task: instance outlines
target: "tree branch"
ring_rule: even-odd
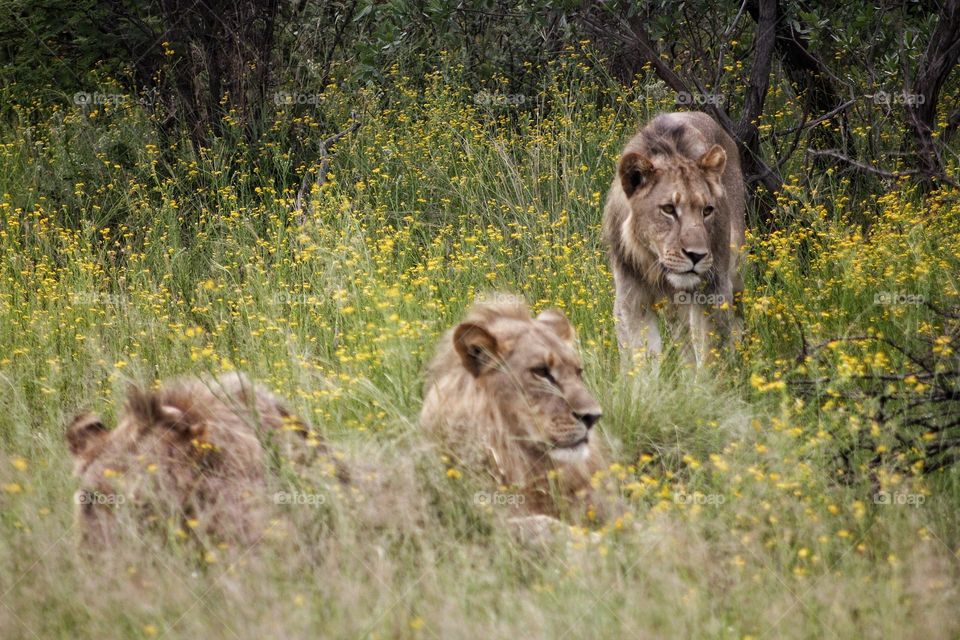
[[[331,158],[329,148],[345,137],[359,128],[361,124],[355,111],[351,111],[351,124],[343,130],[330,136],[319,143],[319,152],[321,160],[315,183],[318,189],[326,183]],[[310,175],[309,171],[304,173],[295,201],[295,209],[298,223],[303,225],[309,212],[304,211]]]

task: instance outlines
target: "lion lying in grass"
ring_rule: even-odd
[[[174,382],[154,391],[130,390],[116,429],[110,430],[98,416],[84,413],[73,420],[65,435],[75,462],[75,473],[81,484],[76,496],[78,526],[83,547],[96,548],[111,545],[122,526],[139,537],[150,525],[161,527],[171,524],[196,535],[208,535],[246,545],[254,544],[262,535],[266,518],[266,456],[261,440],[266,434],[306,433],[306,428],[273,394],[240,374],[230,373],[215,379],[197,379]]]
[[[601,408],[582,380],[582,365],[576,349],[574,328],[561,312],[550,309],[533,318],[524,302],[479,303],[470,310],[464,321],[444,335],[429,370],[420,422],[424,429],[464,466],[482,470],[492,475],[499,487],[517,497],[510,502],[515,514],[578,518],[590,507],[592,473],[604,467],[592,429],[601,416]]]

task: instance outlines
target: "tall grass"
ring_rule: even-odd
[[[255,168],[238,169],[236,143],[223,142],[196,155],[183,149],[158,149],[147,116],[133,106],[92,112],[50,104],[23,104],[0,133],[0,444],[0,637],[577,637],[954,637],[958,631],[956,475],[882,475],[883,488],[923,504],[876,504],[871,474],[839,479],[834,460],[852,416],[794,396],[784,381],[801,341],[872,329],[907,339],[936,338],[944,327],[921,307],[877,306],[876,293],[910,291],[947,306],[957,302],[960,214],[957,193],[938,193],[924,200],[904,187],[866,199],[837,174],[790,181],[776,211],[784,226],[773,235],[753,231],[747,268],[746,336],[736,360],[715,371],[693,372],[681,366],[620,368],[612,322],[612,282],[598,234],[603,200],[621,144],[639,124],[672,102],[656,82],[624,90],[595,80],[579,58],[548,69],[541,92],[518,107],[478,104],[453,69],[425,78],[422,91],[395,72],[390,96],[330,87],[316,113],[277,113],[276,133],[296,126],[323,137],[358,110],[363,126],[337,146],[330,179],[312,195],[311,216],[301,225],[291,207],[303,168],[292,166],[284,147],[267,136]],[[277,506],[278,530],[254,550],[201,558],[189,546],[151,541],[115,549],[94,563],[78,558],[72,531],[73,489],[62,425],[80,407],[113,416],[128,383],[241,368],[282,395],[342,452],[384,477],[386,497],[338,490],[323,469],[272,469],[271,489],[322,493],[322,506]],[[478,478],[457,472],[416,430],[422,371],[436,341],[478,294],[492,289],[522,293],[535,308],[561,307],[577,326],[590,382],[606,411],[599,430],[614,450],[615,465],[595,480],[622,494],[630,508],[622,517],[539,551],[518,546],[498,525],[496,508],[477,503]],[[833,375],[852,367],[897,367],[840,350]],[[869,214],[870,230],[851,222]]]

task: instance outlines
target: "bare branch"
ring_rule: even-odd
[[[770,136],[775,137],[786,135],[819,125],[821,123],[829,120],[840,113],[844,111],[857,102],[855,98],[842,104],[836,108],[812,120],[805,121],[799,125],[780,131],[773,132]]]
[[[345,137],[359,128],[361,124],[356,112],[351,111],[351,124],[343,130],[330,136],[319,143],[320,164],[317,170],[315,183],[318,189],[326,183],[331,158],[329,148]],[[300,188],[295,200],[295,209],[298,223],[303,225],[309,212],[305,212],[305,204],[307,196],[310,175],[309,171],[304,173]]]
[[[806,152],[810,155],[828,157],[839,160],[860,171],[888,179],[896,179],[918,175],[924,172],[918,169],[894,172],[882,169],[857,161],[846,156],[835,150],[819,150],[807,148]]]

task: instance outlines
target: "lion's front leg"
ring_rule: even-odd
[[[659,356],[663,349],[662,339],[660,333],[657,315],[648,307],[627,305],[618,297],[615,302],[614,311],[618,341],[621,353],[621,357],[624,362],[631,362],[635,354],[639,352],[651,357]]]
[[[614,268],[615,295],[614,316],[622,363],[632,362],[635,353],[641,352],[648,356],[658,356],[662,353],[663,347],[657,316],[653,310],[649,296]]]
[[[691,357],[696,366],[701,367],[711,362],[726,349],[731,355],[734,350],[734,341],[736,337],[736,321],[733,310],[733,300],[732,286],[728,284],[718,292],[710,294],[697,294],[695,303],[687,305],[687,323],[690,334]]]
[[[670,329],[676,343],[681,346],[682,354],[689,364],[699,368],[711,363],[724,346],[724,337],[729,335],[729,308],[721,304],[715,304],[722,296],[697,292],[684,292],[677,295],[678,300],[670,310]]]
[[[742,291],[743,286],[738,274],[735,279],[729,279],[724,284],[710,307],[711,322],[714,333],[714,342],[718,354],[724,350],[731,356],[735,354],[735,346],[742,332],[742,320],[737,313],[734,295],[737,290]]]
[[[695,303],[687,305],[688,316],[687,320],[690,334],[690,356],[697,367],[703,367],[711,357],[711,335],[714,325],[711,311],[706,306]]]

